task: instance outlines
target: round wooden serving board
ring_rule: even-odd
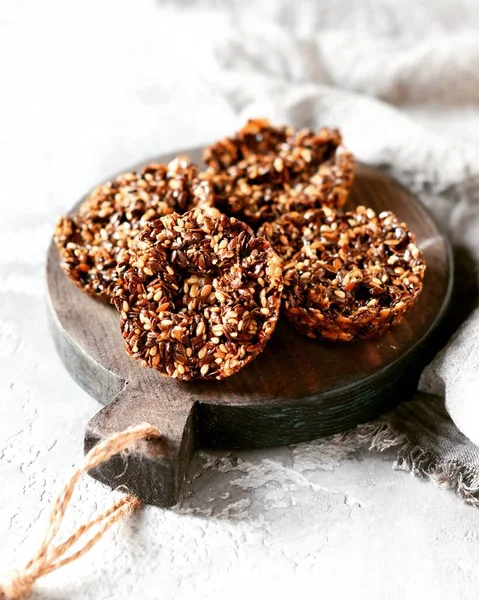
[[[163,435],[161,441],[142,441],[126,456],[117,456],[90,474],[115,488],[123,485],[150,504],[169,506],[177,502],[189,459],[196,447],[254,448],[295,443],[338,432],[375,417],[413,394],[419,373],[431,349],[426,352],[425,344],[442,317],[449,301],[452,281],[452,260],[449,245],[429,215],[416,198],[379,170],[359,165],[348,207],[365,204],[377,211],[391,209],[414,230],[427,263],[424,289],[417,304],[388,335],[369,341],[345,344],[323,344],[301,336],[281,321],[263,353],[237,374],[224,380],[183,382],[163,377],[156,371],[144,368],[124,351],[115,309],[81,293],[60,269],[58,253],[53,243],[49,249],[47,272],[51,328],[59,354],[75,380],[87,391],[105,405],[89,423],[85,438],[85,450],[112,433],[144,421],[157,426]],[[181,152],[201,164],[201,149]],[[167,162],[175,156],[160,156],[156,161]]]

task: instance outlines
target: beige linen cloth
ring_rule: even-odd
[[[422,374],[416,397],[374,423],[361,426],[357,433],[375,449],[398,446],[396,466],[433,479],[454,489],[469,503],[479,504],[479,445],[479,321],[478,298],[479,225],[479,115],[479,4],[475,1],[402,3],[398,2],[334,2],[244,1],[233,3],[224,21],[229,25],[216,47],[217,70],[209,74],[212,85],[223,94],[241,117],[267,115],[277,122],[302,126],[339,125],[347,143],[361,161],[380,165],[418,194],[448,234],[454,249],[456,279],[451,312],[445,323],[445,346]]]

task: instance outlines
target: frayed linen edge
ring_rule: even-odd
[[[452,462],[441,461],[434,453],[426,451],[418,445],[411,442],[406,434],[396,431],[389,422],[382,421],[362,424],[352,430],[335,436],[338,442],[352,437],[371,451],[382,452],[391,448],[396,449],[396,457],[393,465],[394,469],[408,472],[418,477],[427,478],[442,488],[454,490],[455,494],[466,503],[479,508],[479,486],[472,484],[474,477],[465,466]]]

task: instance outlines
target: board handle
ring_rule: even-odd
[[[160,402],[154,396],[154,390],[147,391],[126,385],[122,392],[108,405],[103,408],[88,423],[85,436],[84,448],[86,452],[102,440],[114,433],[142,423],[147,423],[157,427],[162,435],[160,439],[139,441],[128,453],[119,454],[89,472],[92,477],[114,488],[124,487],[131,493],[149,504],[165,507],[174,506],[178,501],[188,465],[195,446],[196,437],[195,424],[195,406],[194,402],[170,403]]]

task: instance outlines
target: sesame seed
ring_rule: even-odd
[[[212,286],[208,284],[202,287],[200,294],[201,298],[206,298],[211,294],[212,290]]]

